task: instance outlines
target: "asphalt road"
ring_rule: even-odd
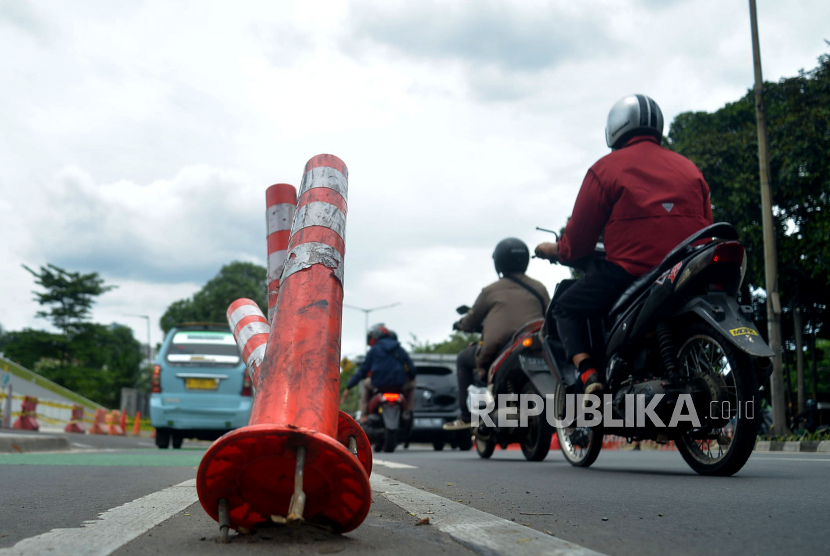
[[[766,555],[771,554],[830,555],[830,456],[801,453],[755,453],[741,472],[730,478],[701,477],[692,471],[677,452],[603,451],[591,469],[576,468],[567,463],[561,453],[551,453],[543,463],[526,462],[519,451],[497,451],[490,460],[481,460],[474,451],[463,453],[455,452],[384,453],[382,459],[409,464],[417,468],[383,469],[384,474],[411,485],[530,527],[609,555],[718,554]]]
[[[830,554],[830,532],[826,522],[830,504],[830,455],[756,453],[740,473],[733,478],[708,478],[695,475],[675,452],[603,452],[592,469],[572,468],[559,453],[551,453],[545,462],[529,463],[516,451],[497,451],[491,460],[480,460],[475,452],[438,452],[415,448],[390,454],[376,454],[375,471],[402,487],[409,485],[441,497],[439,504],[496,517],[535,531],[610,555],[675,554]],[[170,491],[194,476],[206,443],[185,443],[185,449],[162,451],[147,446],[147,439],[81,437],[84,448],[68,453],[0,454],[0,556],[17,543],[60,527],[83,535],[87,529],[77,529],[104,512],[159,491]],[[422,515],[413,515],[375,486],[372,513],[361,527],[343,537],[308,527],[297,529],[263,529],[250,536],[236,536],[230,546],[217,545],[218,527],[192,498],[134,539],[119,546],[113,554],[150,554],[261,553],[282,554],[319,553],[416,555],[425,553],[468,556],[470,549],[435,527],[414,525]]]

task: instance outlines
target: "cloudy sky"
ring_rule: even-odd
[[[33,281],[21,265],[57,264],[71,270],[96,271],[119,288],[103,296],[93,313],[97,321],[129,324],[144,342],[144,323],[123,314],[148,314],[154,319],[153,343],[162,338],[155,324],[170,302],[190,296],[226,262],[265,261],[264,189],[273,182],[299,183],[305,161],[319,153],[334,153],[345,161],[350,171],[345,302],[365,308],[400,302],[401,306],[371,315],[408,337],[439,341],[449,333],[456,305],[472,302],[480,289],[495,278],[490,256],[495,242],[514,235],[533,245],[549,238],[534,227],[559,228],[567,219],[586,168],[607,152],[602,132],[609,107],[621,96],[641,91],[658,100],[669,123],[679,112],[715,109],[745,94],[753,80],[748,6],[746,0],[666,0],[383,2],[36,1],[0,0],[0,324],[7,329],[48,326],[34,316]],[[764,77],[772,81],[815,66],[817,57],[828,50],[830,5],[826,0],[758,0]],[[345,310],[343,353],[362,353],[363,314]],[[533,260],[528,272],[552,289],[567,271]]]

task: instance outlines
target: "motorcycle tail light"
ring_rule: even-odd
[[[398,402],[400,398],[400,394],[396,393],[385,393],[381,396],[383,397],[385,401],[392,402]]]

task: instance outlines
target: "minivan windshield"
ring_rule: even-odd
[[[193,331],[179,331],[174,334],[166,354],[166,360],[171,363],[191,363],[229,365],[237,365],[240,361],[240,355],[235,341],[231,332],[191,330]]]

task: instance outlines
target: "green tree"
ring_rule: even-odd
[[[412,353],[456,354],[463,350],[471,343],[480,341],[481,337],[479,333],[469,333],[458,331],[454,331],[446,340],[436,343],[432,343],[428,341],[420,341],[413,333],[412,340],[408,342]]]
[[[828,336],[823,324],[830,298],[830,207],[830,56],[822,55],[815,69],[775,83],[765,83],[765,103],[767,112],[775,236],[778,249],[779,288],[784,306],[816,306],[818,334]],[[761,207],[759,190],[757,136],[753,90],[744,97],[712,113],[699,112],[679,114],[673,122],[668,135],[669,147],[693,160],[701,169],[710,186],[715,220],[731,222],[738,230],[748,255],[748,266],[743,295],[748,301],[750,290],[764,290],[765,284]],[[791,329],[791,312],[786,310],[783,324]],[[765,320],[764,304],[757,304],[759,319]]]
[[[165,333],[178,324],[184,322],[207,322],[222,323],[226,321],[226,311],[232,302],[240,298],[249,298],[257,302],[263,311],[267,311],[266,289],[267,271],[264,267],[251,263],[237,261],[223,266],[217,275],[203,286],[192,298],[179,300],[172,303],[161,318],[160,324]]]
[[[66,335],[70,336],[76,327],[89,319],[91,308],[97,297],[115,288],[117,286],[104,285],[104,281],[96,272],[85,274],[78,272],[70,272],[51,264],[40,267],[40,272],[35,271],[25,265],[21,265],[36,278],[35,283],[44,288],[46,292],[34,292],[36,301],[42,306],[46,306],[48,310],[37,311],[37,316],[48,320]]]

